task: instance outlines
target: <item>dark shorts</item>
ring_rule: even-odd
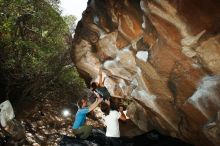
[[[116,137],[107,137],[107,145],[110,146],[122,146],[122,144],[120,138]]]

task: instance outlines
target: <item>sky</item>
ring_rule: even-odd
[[[87,5],[87,1],[89,0],[60,0],[61,2],[60,7],[62,11],[62,15],[73,15],[77,17],[77,22],[81,19],[82,15],[82,12],[86,9]]]

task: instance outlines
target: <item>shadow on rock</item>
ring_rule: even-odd
[[[154,130],[149,132],[136,136],[132,138],[125,137],[121,137],[120,142],[121,140],[121,142],[120,146],[146,146],[144,145],[151,146],[194,146],[178,139],[168,136],[163,135],[158,132]],[[60,146],[110,146],[107,141],[107,139],[104,132],[102,130],[98,129],[94,129],[91,135],[88,139],[84,140],[74,137],[63,136],[60,142]]]
[[[151,146],[194,146],[191,144],[189,144],[179,139],[168,136],[163,135],[158,132],[155,130],[148,132],[138,136],[135,136],[133,139],[133,146],[140,146],[144,145]]]
[[[65,136],[63,136],[60,143],[60,146],[98,146],[100,145],[93,142],[88,140],[84,140],[73,137]]]
[[[63,136],[60,142],[60,146],[105,146],[106,144],[106,139],[105,132],[103,130],[99,129],[92,129],[92,133],[88,138],[84,140],[76,137]]]

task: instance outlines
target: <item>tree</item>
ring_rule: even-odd
[[[78,76],[72,76],[76,82],[72,82],[68,86],[70,87],[64,89],[66,82],[61,81],[65,78],[64,73],[66,71],[65,67],[71,63],[69,55],[69,49],[71,46],[71,37],[68,26],[60,15],[60,12],[54,9],[59,4],[57,0],[49,0],[46,2],[43,0],[0,0],[0,74],[0,89],[1,87],[0,96],[5,96],[10,98],[15,97],[34,97],[53,92],[61,94],[66,94],[63,92],[74,92],[75,87],[82,87],[85,85]],[[70,15],[67,20],[72,24],[76,20]],[[76,69],[71,64],[71,71],[76,73]]]
[[[65,15],[67,16],[63,16],[64,21],[65,21],[69,28],[70,33],[73,34],[75,32],[75,28],[76,28],[75,22],[77,18],[73,15]]]

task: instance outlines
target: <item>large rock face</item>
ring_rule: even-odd
[[[82,19],[77,25],[76,32],[73,42],[72,57],[82,76],[86,79],[90,81],[95,78],[101,66],[103,73],[106,77],[105,84],[111,93],[113,95],[133,101],[128,110],[128,114],[134,122],[143,130],[157,129],[161,132],[180,138],[200,146],[220,146],[220,0],[214,0],[210,1],[208,0],[89,0],[87,9],[84,11]]]

